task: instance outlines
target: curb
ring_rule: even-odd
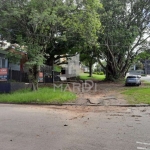
[[[0,104],[6,104],[21,105],[37,105],[41,106],[39,105],[43,106],[41,105],[45,106],[43,105],[56,106],[96,106],[103,107],[101,106],[110,107],[150,107],[150,104],[131,104],[133,105],[129,104],[125,104],[111,105],[107,105],[93,104],[79,104],[71,103],[57,104],[43,103],[4,103],[0,102]]]
[[[150,107],[150,104],[131,104],[133,105],[129,104],[125,104],[111,105],[107,105],[93,104],[76,104],[64,103],[66,104],[62,104],[62,107],[64,105],[77,106],[99,106],[112,107]]]

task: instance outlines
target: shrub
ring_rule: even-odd
[[[99,75],[104,75],[104,72],[99,72]]]
[[[97,74],[97,72],[93,72],[93,74]]]
[[[93,74],[100,75],[104,75],[104,72],[93,72]]]

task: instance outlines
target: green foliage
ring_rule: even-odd
[[[149,23],[148,19],[150,15],[150,9],[149,0],[144,0],[144,3],[142,0],[134,1],[136,0],[130,1],[126,0],[122,1],[114,0],[102,0],[103,7],[104,9],[98,13],[102,14],[101,16],[101,21],[103,29],[103,32],[99,34],[99,40],[100,46],[99,53],[97,53],[99,60],[101,59],[105,59],[107,64],[104,68],[106,72],[106,78],[109,80],[115,80],[123,76],[127,71],[129,67],[132,63],[137,54],[145,47],[144,43],[146,42],[146,39],[144,35],[145,31],[150,32],[148,25]]]
[[[136,57],[137,62],[138,60],[141,61],[147,60],[150,59],[150,50],[144,50],[146,51],[139,53]]]
[[[54,71],[59,72],[61,72],[61,67],[57,65],[52,66],[54,67]]]
[[[22,3],[18,0],[12,1],[13,0],[2,1],[0,7],[0,17],[3,21],[3,24],[0,24],[0,30],[7,39],[11,39],[12,42],[18,42],[18,36],[22,37],[24,43],[23,45],[27,44],[28,49],[28,54],[30,58],[37,57],[34,59],[29,59],[30,62],[26,64],[35,64],[43,61],[43,54],[46,58],[48,63],[53,60],[55,55],[70,54],[74,54],[80,51],[82,46],[85,45],[91,47],[97,40],[97,33],[100,29],[101,25],[100,21],[100,17],[97,12],[102,6],[99,0],[87,0],[83,1],[75,0],[76,1],[69,0],[65,1],[61,0],[30,0],[32,1],[23,0]],[[41,50],[38,49],[41,47]]]
[[[114,0],[94,0],[65,0],[67,1],[59,0],[30,0],[32,1],[24,0],[14,0],[16,1],[8,0],[0,0],[0,18],[4,22],[0,24],[0,33],[7,39],[14,43],[19,41],[17,36],[21,37],[23,42],[17,43],[21,45],[27,46],[29,58],[26,64],[38,66],[44,62],[44,57],[46,57],[46,64],[53,64],[55,55],[59,56],[63,54],[73,55],[80,52],[81,61],[90,67],[90,76],[92,73],[92,65],[97,60],[106,59],[106,67],[101,64],[106,73],[106,78],[109,80],[115,80],[123,76],[127,71],[129,67],[133,62],[136,56],[145,45],[146,39],[143,35],[146,31],[149,37],[149,25],[150,9],[149,0],[136,0],[130,1],[126,0],[122,1]],[[55,58],[59,60],[59,57]]]
[[[9,52],[6,54],[6,58],[8,58],[10,63],[20,64],[20,60],[22,56],[18,53],[17,55],[17,53]]]
[[[137,62],[136,65],[136,70],[143,70],[144,68],[143,64],[141,62]]]

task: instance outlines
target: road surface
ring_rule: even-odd
[[[142,80],[149,82],[150,82],[150,75],[146,75],[148,76],[142,76],[141,79]]]
[[[44,106],[14,105],[10,105],[0,104],[0,150],[138,150],[150,150],[150,108],[147,107],[139,108],[108,107],[108,106],[103,107],[69,106]]]

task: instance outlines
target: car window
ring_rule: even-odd
[[[136,78],[136,76],[129,76],[126,78]]]

